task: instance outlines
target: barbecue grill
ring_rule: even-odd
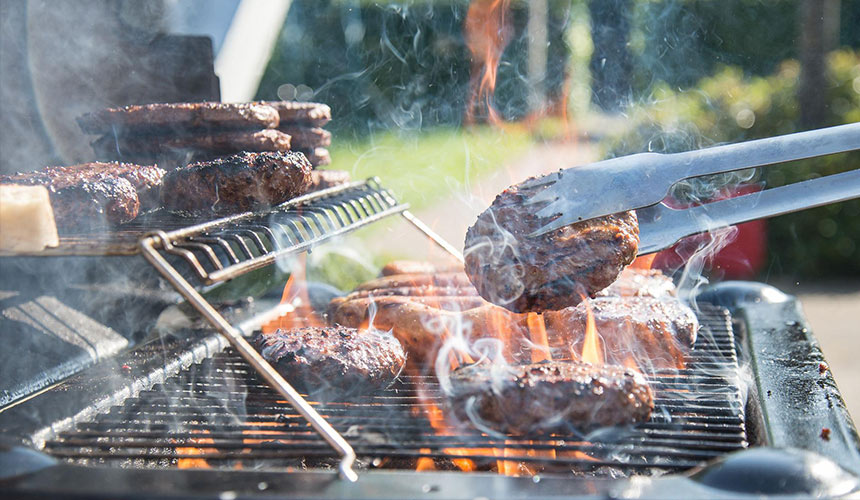
[[[432,424],[445,404],[435,377],[403,376],[383,393],[357,400],[306,401],[299,395],[279,393],[242,350],[242,341],[279,312],[259,304],[234,327],[232,310],[246,306],[212,306],[200,292],[388,216],[401,214],[444,248],[451,250],[374,179],[314,193],[264,212],[243,214],[169,231],[136,226],[119,238],[142,237],[140,247],[157,269],[211,324],[183,328],[98,364],[34,396],[17,401],[0,410],[0,430],[6,444],[1,455],[3,489],[22,495],[74,495],[114,497],[168,493],[179,496],[286,495],[336,495],[358,498],[516,496],[527,495],[568,496],[639,491],[640,495],[720,493],[716,487],[738,490],[738,485],[711,484],[709,474],[688,475],[696,467],[732,469],[733,460],[746,460],[744,454],[776,447],[808,450],[828,457],[854,473],[860,472],[859,438],[819,349],[794,300],[771,287],[750,283],[722,283],[697,295],[695,305],[703,329],[683,369],[650,373],[656,408],[650,421],[631,428],[604,430],[588,435],[560,432],[528,437],[488,435],[465,427],[436,433]],[[327,432],[341,438],[355,454],[359,480],[354,484],[342,478],[344,452]],[[785,493],[807,493],[822,486],[813,466],[807,483],[786,487]],[[504,463],[534,477],[520,478],[494,474]],[[825,480],[827,487],[844,487],[853,477],[831,464],[841,481]],[[116,242],[84,238],[93,254],[99,244],[114,250]],[[767,457],[754,462],[764,475],[772,464]],[[798,454],[793,465],[809,465],[811,458]],[[52,253],[81,251],[75,242]],[[467,458],[475,472],[460,470]],[[708,466],[713,460],[724,460],[721,466]]]

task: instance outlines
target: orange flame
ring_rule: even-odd
[[[283,291],[280,303],[281,305],[288,304],[293,306],[293,310],[261,326],[262,334],[270,334],[280,329],[285,330],[313,326],[317,327],[326,325],[312,309],[306,281],[306,256],[302,255],[292,271]]]
[[[189,444],[193,444],[199,446],[185,446],[176,448],[176,453],[180,455],[203,455],[209,453],[217,453],[217,450],[213,448],[201,448],[199,445],[211,445],[215,443],[211,437],[201,437],[199,438],[189,438]],[[202,468],[211,468],[205,458],[179,458],[177,461],[177,466],[179,469]],[[208,430],[204,430],[200,433],[208,434]]]
[[[495,89],[498,67],[502,54],[510,39],[511,29],[506,17],[510,0],[473,0],[469,7],[464,25],[466,43],[472,55],[469,101],[466,110],[465,123],[472,124],[475,120],[474,111],[479,102],[486,101],[487,120],[493,124],[500,124],[502,120],[492,105],[492,100]]]
[[[653,266],[653,262],[657,255],[656,253],[650,254],[638,257],[631,263],[630,267],[636,269],[646,270],[650,270]]]
[[[597,365],[602,365],[604,361],[602,350],[600,348],[600,339],[596,327],[593,312],[587,297],[583,301],[587,315],[587,319],[584,339],[581,356],[581,360]]]
[[[531,361],[535,363],[552,359],[549,346],[549,342],[547,332],[543,315],[529,312],[526,319],[532,343],[531,352]]]

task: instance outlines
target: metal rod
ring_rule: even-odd
[[[319,414],[305,400],[245,339],[240,332],[236,329],[216,310],[155,250],[156,243],[167,249],[171,245],[165,233],[161,232],[142,239],[140,245],[143,255],[212,326],[222,333],[239,354],[281,395],[289,402],[341,456],[339,471],[341,477],[352,482],[359,478],[352,467],[356,458],[354,450],[344,438]]]
[[[405,210],[400,214],[413,225],[433,241],[440,247],[454,257],[458,262],[465,263],[464,257],[462,253],[436,233],[429,227],[408,210]]]

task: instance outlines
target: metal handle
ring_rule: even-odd
[[[755,167],[759,167],[851,151],[860,149],[860,123],[849,124],[773,137],[713,147],[692,151],[667,155],[675,169],[674,176],[676,180],[710,174]]]
[[[282,396],[290,403],[341,456],[339,471],[341,477],[352,482],[359,478],[352,467],[356,458],[354,450],[344,438],[318,413],[306,401],[244,338],[239,331],[231,326],[229,322],[208,303],[155,249],[157,243],[166,250],[170,250],[171,244],[165,232],[159,232],[141,240],[140,245],[143,255],[212,326],[222,333],[239,354]]]
[[[860,197],[860,169],[809,180],[771,189],[683,209],[673,209],[661,204],[639,210],[641,239],[639,249],[640,256],[667,248],[684,237],[718,228],[762,218],[785,214]]]

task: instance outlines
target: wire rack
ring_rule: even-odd
[[[399,214],[444,249],[462,261],[462,255],[408,211],[408,205],[397,201],[392,192],[382,187],[376,177],[319,191],[297,198],[266,211],[244,213],[171,231],[155,231],[140,240],[139,247],[144,257],[209,323],[225,336],[237,353],[319,433],[322,437],[341,457],[339,471],[343,478],[353,481],[358,478],[352,467],[356,455],[351,446],[247,341],[240,330],[232,325],[198,291],[198,287],[224,282],[252,271],[272,265],[279,259],[302,252],[333,238],[350,232],[389,216]]]

